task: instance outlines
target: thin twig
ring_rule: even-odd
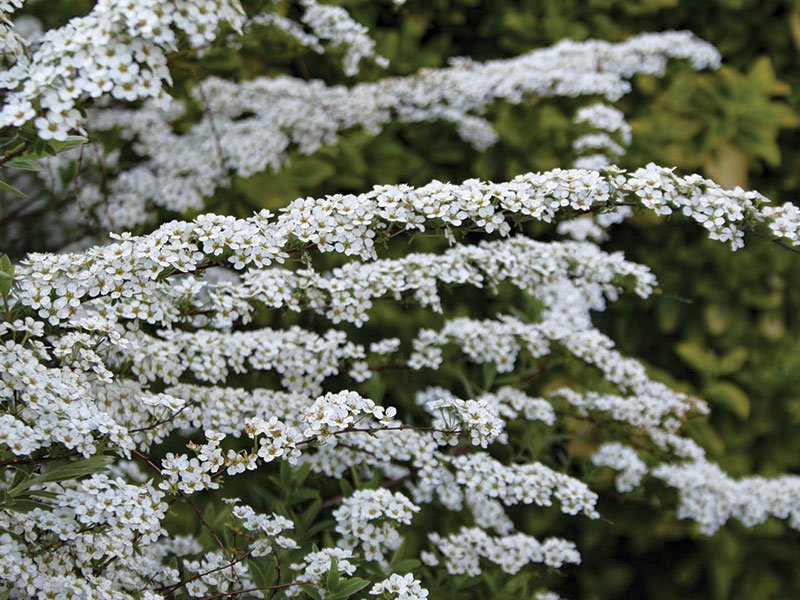
[[[226,163],[219,133],[216,124],[213,113],[210,107],[210,104],[203,88],[202,82],[198,82],[196,88],[203,103],[209,122],[221,171],[223,175],[227,174],[228,169]]]
[[[251,549],[241,556],[230,562],[222,566],[199,573],[187,579],[175,584],[160,587],[153,590],[152,591],[157,593],[168,594],[172,593],[181,587],[200,578],[213,573],[224,570],[248,558],[252,555],[253,550]]]
[[[775,244],[784,249],[795,253],[800,255],[800,250],[790,246],[788,246],[781,242],[779,239],[773,238],[761,233],[756,230],[751,228],[749,231],[755,236]]]
[[[294,586],[310,584],[312,582],[306,581],[299,581],[295,582],[292,582],[270,586],[263,586],[227,592],[221,592],[200,598],[200,600],[215,600],[221,598],[229,598],[238,595],[257,591],[278,590]]]
[[[185,404],[185,405],[168,417],[167,417],[148,426],[132,429],[129,430],[129,433],[137,433],[146,431],[151,430],[161,425],[168,423],[172,421],[191,405],[191,403]]]

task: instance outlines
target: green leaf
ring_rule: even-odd
[[[496,365],[492,362],[488,362],[483,364],[482,370],[483,378],[483,389],[486,391],[491,390],[490,389],[494,383],[497,373],[497,369]]]
[[[15,471],[14,477],[11,483],[8,487],[8,490],[18,485],[22,482],[29,478],[33,471],[32,465],[21,465],[15,467],[16,473]]]
[[[52,506],[39,501],[27,498],[22,498],[20,499],[15,499],[2,503],[2,507],[5,509],[12,510],[18,512],[28,512],[35,509],[52,510]]]
[[[0,258],[0,295],[5,297],[8,296],[14,280],[15,271],[14,266],[9,257],[4,253]]]
[[[319,492],[315,490],[308,488],[303,488],[291,494],[289,498],[290,504],[295,504],[319,498]]]
[[[88,138],[81,136],[69,136],[63,141],[51,140],[47,142],[48,146],[55,152],[58,153],[79,147],[89,141]]]
[[[468,398],[472,398],[476,396],[473,388],[469,380],[465,374],[461,371],[459,371],[458,376],[464,388],[466,394]]]
[[[280,478],[283,483],[287,484],[291,484],[293,474],[292,473],[292,468],[287,461],[282,461],[280,468]]]
[[[330,600],[340,600],[348,598],[368,586],[370,583],[369,581],[361,578],[356,577],[348,580],[339,585],[335,592],[327,597]]]
[[[305,594],[306,594],[310,597],[315,600],[322,600],[322,597],[315,587],[309,584],[305,584],[301,586],[301,588]]]
[[[392,571],[397,573],[402,574],[408,573],[413,571],[421,566],[421,562],[419,560],[411,558],[401,560],[396,563]]]
[[[42,170],[42,165],[34,160],[18,158],[19,159],[13,159],[7,162],[6,166],[25,170],[37,172]]]
[[[21,191],[7,183],[0,180],[0,189],[10,193],[18,197],[23,199],[27,199],[27,195]]]
[[[337,524],[332,520],[324,520],[326,521],[321,521],[314,524],[306,531],[306,536],[310,538],[314,536],[318,533],[326,529],[331,528]]]
[[[273,585],[275,572],[274,562],[270,559],[262,559],[264,558],[254,559],[252,558],[247,560],[247,568],[254,583],[259,587],[267,587]]]
[[[523,573],[518,574],[507,582],[503,589],[504,592],[509,593],[519,592],[522,588],[526,586],[531,577],[531,573]]]
[[[311,472],[311,467],[310,463],[305,463],[298,468],[295,472],[295,482],[298,487],[303,484]]]
[[[314,187],[318,186],[335,172],[335,167],[329,162],[319,158],[302,158],[295,161],[288,169],[293,181],[304,187]]]
[[[707,331],[713,335],[720,335],[728,331],[735,321],[735,315],[729,306],[718,304],[710,304],[704,308],[704,320]]]
[[[396,568],[396,564],[401,561],[405,552],[406,546],[405,540],[393,553],[389,563],[389,570],[392,572],[397,572]]]
[[[338,585],[340,580],[340,576],[337,561],[332,557],[330,567],[326,579],[326,589],[331,590],[335,589]]]
[[[740,370],[747,361],[749,354],[748,350],[742,346],[737,346],[721,357],[719,364],[719,372],[722,374],[731,374]]]
[[[726,381],[714,381],[704,388],[704,395],[709,401],[726,409],[733,413],[738,417],[743,420],[749,417],[750,411],[750,403],[747,394],[740,388],[734,384]]]
[[[322,503],[321,499],[316,499],[298,519],[300,525],[304,530],[309,528],[311,526],[318,514]]]
[[[340,488],[344,496],[349,496],[353,494],[354,490],[351,484],[345,479],[340,479],[339,482]]]
[[[84,476],[103,471],[114,459],[110,456],[97,455],[90,458],[58,464],[50,467],[43,473],[36,477],[28,479],[8,491],[11,496],[18,495],[32,486],[45,483],[77,479]]]
[[[711,375],[718,371],[718,360],[715,354],[710,350],[693,341],[682,341],[675,345],[675,351],[678,355],[686,364],[699,373],[705,375]]]

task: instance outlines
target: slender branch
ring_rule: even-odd
[[[14,159],[24,154],[29,148],[31,144],[30,142],[25,142],[21,147],[14,151],[10,153],[3,156],[0,160],[0,166],[1,166]]]
[[[161,425],[168,423],[172,421],[191,405],[193,403],[187,403],[182,407],[176,411],[168,417],[167,417],[148,426],[132,429],[128,430],[129,433],[138,433],[151,430]]]
[[[757,237],[770,242],[777,245],[785,250],[787,250],[800,255],[800,250],[790,246],[788,246],[783,243],[778,239],[770,237],[760,232],[753,228],[750,228],[750,232]]]
[[[157,593],[170,594],[185,585],[212,573],[224,570],[237,564],[250,557],[253,551],[252,549],[241,556],[222,566],[199,573],[198,573],[187,579],[175,584],[160,587],[153,590],[151,590]]]
[[[464,432],[460,430],[441,429],[430,426],[415,426],[407,425],[379,427],[351,427],[330,433],[329,435],[338,435],[346,433],[368,433],[372,434],[384,431],[398,431],[407,430],[437,432],[447,434],[455,434],[459,435]],[[317,438],[308,438],[297,443],[297,445],[306,445],[314,442]]]
[[[54,456],[49,456],[30,458],[9,459],[4,461],[0,461],[0,468],[11,466],[26,465],[33,465],[42,464],[56,460],[67,459],[72,455],[52,455]]]
[[[183,491],[176,488],[176,491],[183,501],[187,503],[196,515],[203,526],[207,529],[214,540],[220,548],[224,555],[227,549],[224,543],[215,530],[210,525],[199,510]],[[146,455],[135,449],[131,451],[137,456],[146,461],[147,464],[160,473],[161,473],[161,468],[154,464]]]
[[[202,82],[198,81],[196,88],[202,101],[209,120],[209,124],[215,145],[215,148],[222,173],[226,174],[228,169],[227,168],[224,154],[221,142],[221,138],[217,129],[216,122],[207,97],[203,88]]]
[[[203,597],[199,600],[215,600],[219,598],[229,598],[238,595],[258,591],[278,590],[290,587],[309,584],[312,582],[306,581],[298,581],[296,582],[292,582],[270,586],[262,586],[227,592],[221,592]]]

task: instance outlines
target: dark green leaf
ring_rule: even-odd
[[[26,490],[33,485],[37,485],[45,483],[77,479],[81,477],[102,471],[114,460],[111,456],[98,455],[87,459],[82,459],[75,461],[63,463],[48,467],[46,471],[38,476],[28,479],[9,490],[9,494],[13,496],[18,495]]]
[[[0,189],[10,193],[18,197],[23,199],[27,199],[27,195],[21,191],[7,183],[0,180]]]
[[[20,169],[37,172],[42,170],[42,165],[34,160],[24,159],[21,158],[17,159],[12,159],[5,164],[10,167]]]
[[[326,589],[331,590],[335,589],[338,585],[340,580],[340,576],[337,561],[332,557],[330,567],[326,579]]]
[[[252,558],[247,560],[247,568],[254,583],[259,587],[267,587],[274,585],[274,562],[270,559],[259,558],[255,559]]]
[[[0,295],[6,296],[9,294],[14,278],[15,271],[14,266],[9,257],[4,253],[0,258]]]
[[[315,600],[322,600],[321,596],[314,586],[307,584],[301,586],[301,589],[309,596]]]
[[[51,140],[47,142],[48,146],[55,152],[58,153],[78,147],[88,142],[88,138],[81,136],[69,136],[63,141]]]
[[[328,596],[328,600],[342,600],[348,598],[354,594],[368,586],[370,582],[364,579],[355,577],[341,583],[338,587],[335,592]]]

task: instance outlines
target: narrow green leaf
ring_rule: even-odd
[[[8,491],[10,495],[15,496],[26,490],[33,485],[75,479],[98,472],[103,470],[113,461],[113,457],[109,456],[98,455],[90,458],[71,462],[61,463],[50,467],[43,473],[36,477],[28,479]]]
[[[464,388],[466,394],[468,398],[472,398],[476,396],[476,395],[472,386],[465,374],[459,370],[458,376]]]
[[[738,386],[728,381],[714,381],[705,387],[703,391],[704,397],[714,404],[718,405],[734,413],[738,418],[743,420],[748,418],[750,414],[750,403],[748,395]]]
[[[404,574],[413,571],[421,566],[421,562],[419,560],[411,558],[401,560],[396,563],[392,571],[400,574]]]
[[[342,583],[334,593],[328,596],[328,600],[342,600],[348,598],[369,585],[369,581],[361,578],[352,578]]]
[[[18,512],[28,512],[35,509],[52,510],[51,506],[41,502],[26,498],[21,499],[14,499],[4,504],[2,508]]]
[[[298,487],[303,484],[309,475],[311,471],[311,463],[305,463],[295,472],[295,482]]]
[[[24,170],[37,172],[42,170],[42,165],[36,161],[27,159],[17,158],[19,159],[12,159],[5,164],[10,167]]]
[[[7,183],[0,180],[0,189],[1,189],[23,199],[27,199],[27,195],[21,191]]]
[[[310,538],[314,536],[320,532],[331,527],[335,526],[335,521],[331,520],[326,520],[313,524],[306,532],[306,536]]]
[[[280,471],[280,478],[283,483],[287,485],[291,483],[292,479],[292,468],[287,461],[281,462]]]
[[[14,278],[15,271],[14,270],[14,266],[9,257],[4,253],[0,258],[0,295],[5,297],[9,294]]]
[[[309,584],[301,585],[301,589],[310,597],[315,600],[322,600],[322,597],[315,587]]]
[[[327,575],[326,580],[326,590],[332,590],[336,589],[338,585],[340,580],[340,576],[337,561],[332,557],[330,568]]]
[[[503,589],[504,592],[509,593],[519,592],[522,588],[526,586],[531,577],[531,573],[525,573],[523,572],[510,579],[506,584]]]
[[[289,499],[291,504],[295,504],[319,498],[319,492],[308,488],[304,488],[299,490],[298,490],[292,494]]]
[[[75,148],[79,147],[89,141],[88,138],[81,136],[69,136],[63,141],[59,141],[51,140],[47,142],[48,145],[54,152],[58,153]]]
[[[393,553],[389,563],[389,570],[392,572],[396,572],[395,566],[402,560],[405,552],[406,546],[405,540]]]
[[[322,504],[321,499],[316,499],[308,508],[298,519],[300,524],[303,529],[308,529],[312,524],[318,514]]]
[[[348,496],[352,495],[354,490],[352,486],[348,481],[344,479],[340,479],[339,482],[340,488],[344,496]]]
[[[270,570],[268,566],[272,566],[272,561],[267,561],[263,559],[247,559],[247,568],[254,583],[259,587],[267,587],[273,585],[274,571],[274,567]]]

